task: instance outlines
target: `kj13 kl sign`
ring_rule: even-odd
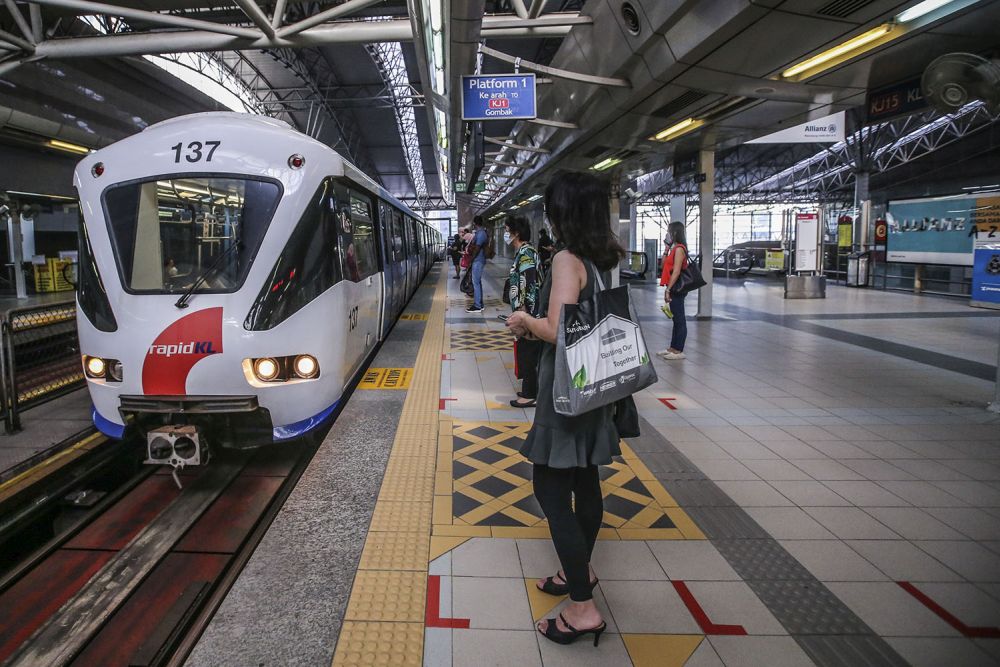
[[[497,120],[532,119],[536,117],[536,80],[534,74],[512,74],[508,75],[462,75],[462,120]]]

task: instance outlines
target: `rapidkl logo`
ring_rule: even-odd
[[[148,348],[142,371],[143,392],[147,395],[182,395],[188,393],[185,385],[192,367],[205,357],[222,353],[222,307],[214,307],[190,313],[171,324],[158,336]]]

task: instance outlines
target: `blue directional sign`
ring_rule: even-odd
[[[506,75],[462,75],[462,120],[495,120],[532,119],[536,117],[536,82],[534,74],[510,74]]]

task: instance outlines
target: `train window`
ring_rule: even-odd
[[[272,329],[341,280],[338,256],[336,218],[337,206],[332,179],[326,179],[318,188],[289,237],[270,275],[249,312],[244,325],[247,330],[265,330]]]
[[[112,332],[117,331],[117,323],[94,259],[87,232],[86,226],[81,215],[79,228],[77,294],[80,308],[90,322],[99,330],[105,332]]]
[[[199,282],[198,292],[224,293],[237,291],[244,281],[281,196],[281,187],[277,182],[243,177],[185,176],[176,178],[166,177],[124,183],[108,187],[103,196],[107,222],[124,288],[131,293],[181,293]]]
[[[411,235],[414,240],[414,253],[418,255],[422,246],[420,238],[419,229],[417,221],[412,218],[407,218],[410,225]]]
[[[347,206],[342,205],[339,216],[344,276],[355,282],[359,282],[378,272],[378,259],[376,250],[371,198],[355,191],[350,191],[346,202]]]

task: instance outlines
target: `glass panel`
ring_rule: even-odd
[[[362,280],[378,272],[378,263],[374,235],[374,225],[371,215],[371,201],[369,197],[352,191],[350,196],[352,219],[352,242],[347,251],[349,265],[352,252],[357,266],[358,279]]]
[[[112,332],[117,331],[117,323],[115,318],[97,267],[94,261],[85,223],[81,217],[79,229],[77,295],[80,308],[91,323],[99,330],[105,332]]]
[[[105,208],[121,276],[127,291],[146,293],[173,293],[186,291],[201,277],[206,278],[198,287],[198,292],[232,292],[237,290],[244,280],[281,196],[281,188],[276,182],[232,177],[186,177],[155,179],[112,186],[104,194]]]
[[[335,220],[336,202],[331,179],[327,179],[318,189],[291,234],[268,279],[247,316],[244,327],[249,330],[265,330],[273,328],[341,280]]]

